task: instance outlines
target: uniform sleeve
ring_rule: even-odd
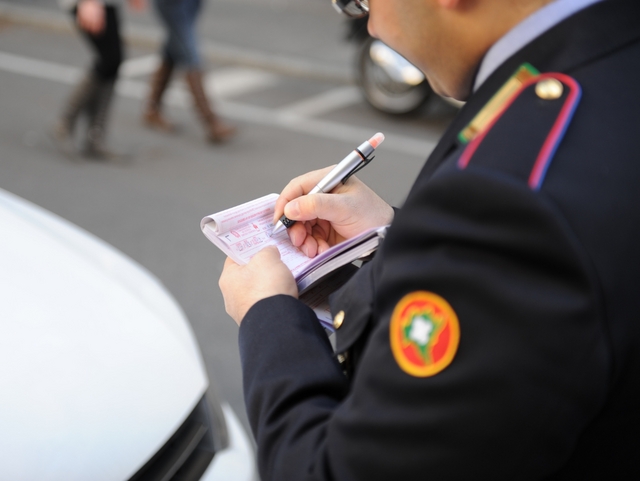
[[[360,346],[364,346],[349,386],[332,358],[331,349],[314,326],[313,315],[293,299],[269,299],[255,305],[243,323],[240,334],[247,404],[259,447],[259,462],[263,481],[293,479],[386,480],[463,479],[522,480],[547,477],[565,463],[585,427],[595,417],[605,401],[612,362],[596,278],[578,240],[552,200],[508,176],[470,167],[463,171],[445,168],[422,186],[416,185],[405,206],[398,214],[376,259],[375,297]],[[446,301],[457,315],[460,329],[459,347],[447,368],[429,377],[417,377],[401,367],[390,346],[390,318],[400,299],[413,292],[432,292]],[[339,296],[333,309],[348,312],[348,299]]]
[[[335,357],[326,333],[311,309],[293,297],[282,295],[259,301],[247,313],[240,326],[239,342],[243,373],[243,386],[248,416],[258,447],[258,466],[262,481],[273,480],[306,480],[306,473],[323,471],[322,459],[326,438],[326,429],[333,413],[348,393],[348,381]],[[323,473],[319,479],[332,479],[329,474]]]

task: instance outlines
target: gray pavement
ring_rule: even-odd
[[[144,129],[139,123],[149,72],[157,46],[152,40],[131,42],[112,117],[111,143],[130,149],[134,155],[131,163],[72,162],[56,153],[46,135],[71,88],[91,56],[63,19],[50,0],[0,2],[0,187],[31,200],[106,240],[155,274],[173,294],[187,314],[203,352],[206,366],[220,393],[248,427],[243,404],[236,325],[226,316],[217,283],[225,257],[198,230],[201,217],[270,192],[279,192],[291,177],[336,162],[377,130],[388,135],[373,163],[358,175],[392,205],[400,205],[426,157],[455,112],[451,106],[436,101],[417,117],[393,118],[380,114],[364,104],[347,78],[339,75],[315,75],[313,70],[267,68],[275,57],[282,58],[282,65],[325,64],[337,70],[350,68],[344,51],[330,53],[340,47],[340,20],[324,0],[273,0],[220,0],[209,5],[203,24],[219,25],[204,34],[208,45],[229,45],[260,60],[256,61],[210,56],[210,83],[220,112],[239,126],[239,137],[225,146],[208,146],[178,79],[167,98],[169,116],[183,127],[180,135],[168,136]],[[139,18],[140,24],[159,35],[150,17]],[[303,42],[299,40],[306,30],[311,34]]]

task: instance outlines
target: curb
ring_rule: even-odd
[[[201,43],[204,56],[210,61],[224,62],[242,66],[253,67],[281,74],[312,79],[332,81],[344,84],[355,84],[353,73],[334,65],[319,65],[318,62],[300,58],[287,57],[205,40]],[[0,18],[16,24],[26,25],[71,33],[75,30],[67,15],[59,11],[34,7],[15,5],[0,1]],[[123,36],[127,42],[133,45],[149,47],[156,47],[162,42],[163,34],[159,28],[133,24],[124,24]]]

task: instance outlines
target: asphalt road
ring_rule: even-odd
[[[51,0],[33,0],[17,2],[0,2],[0,187],[41,205],[107,241],[154,273],[176,298],[189,318],[205,359],[205,363],[222,399],[230,403],[246,426],[237,343],[237,326],[225,314],[217,283],[225,257],[200,233],[199,220],[206,215],[271,192],[279,192],[292,177],[336,162],[373,133],[383,131],[387,136],[373,163],[358,175],[392,205],[401,205],[415,176],[455,111],[450,106],[436,101],[417,117],[398,119],[379,114],[363,103],[353,85],[349,84],[351,61],[339,36],[343,26],[326,1],[259,0],[226,0],[209,4],[201,26],[208,60],[209,78],[220,113],[240,128],[238,138],[224,146],[208,146],[178,79],[168,98],[168,114],[183,127],[179,135],[163,135],[144,129],[139,123],[149,73],[154,63],[155,41],[160,35],[149,13],[128,19],[128,31],[146,32],[146,37],[132,35],[112,117],[111,144],[133,152],[130,163],[72,162],[57,153],[46,136],[72,86],[91,57]],[[29,9],[22,17],[7,15],[6,5],[27,5]]]

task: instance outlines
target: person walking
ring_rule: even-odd
[[[176,68],[183,69],[187,86],[193,99],[195,109],[203,123],[209,142],[222,143],[234,136],[236,128],[222,121],[213,109],[203,84],[203,72],[196,31],[196,23],[201,7],[201,0],[153,0],[154,7],[166,31],[167,36],[161,52],[162,59],[160,64],[152,77],[145,111],[143,115],[143,123],[151,128],[166,132],[172,132],[176,130],[174,125],[168,121],[162,112],[162,98],[170,82],[173,73]]]
[[[74,133],[79,117],[84,114],[87,118],[87,126],[82,153],[87,157],[92,158],[104,159],[116,156],[114,152],[106,147],[106,139],[107,125],[119,68],[123,59],[123,44],[120,32],[119,8],[117,4],[103,2],[99,0],[81,0],[76,2],[62,1],[62,6],[69,8],[74,20],[82,35],[95,53],[92,67],[88,69],[81,80],[74,89],[64,105],[63,110],[54,127],[53,138],[59,149],[68,155],[74,156],[76,152]],[[146,0],[128,0],[129,5],[135,10],[143,10]]]

